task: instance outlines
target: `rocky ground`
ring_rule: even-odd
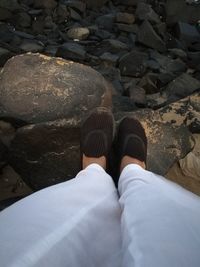
[[[117,123],[127,114],[137,117],[143,124],[149,137],[148,160],[148,168],[162,175],[166,175],[200,196],[199,158],[200,104],[200,1],[186,0],[112,0],[81,1],[75,0],[0,0],[0,7],[0,95],[0,165],[1,169],[0,184],[0,200],[26,195],[30,192],[73,177],[80,168],[79,155],[79,132],[81,121],[92,109],[98,106],[112,107]],[[25,186],[24,181],[29,187]]]

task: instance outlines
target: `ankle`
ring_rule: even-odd
[[[144,169],[146,169],[146,165],[145,162],[139,160],[135,158],[128,156],[124,156],[121,161],[120,168],[120,174],[126,166],[130,164],[136,164],[143,168]]]
[[[106,167],[106,157],[104,156],[98,158],[88,157],[83,154],[82,163],[82,168],[84,169],[90,165],[93,164],[97,164],[101,166],[105,171]]]

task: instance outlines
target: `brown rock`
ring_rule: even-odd
[[[82,117],[84,113],[102,104],[109,90],[108,84],[101,75],[90,67],[86,66],[59,58],[49,57],[39,54],[33,54],[29,53],[14,57],[5,64],[0,76],[0,112],[1,116],[11,117],[31,123],[53,120],[61,118],[67,118],[70,120]]]
[[[134,15],[129,13],[124,13],[120,12],[118,13],[117,13],[116,17],[116,21],[120,23],[133,24],[135,21],[135,17]]]

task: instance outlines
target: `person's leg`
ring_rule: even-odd
[[[5,267],[9,266],[22,267],[36,266],[40,267],[79,266],[83,266],[87,267],[92,266],[118,266],[120,255],[120,210],[118,202],[118,196],[111,177],[107,175],[103,168],[96,164],[92,164],[78,174],[76,178],[70,181],[59,184],[40,191],[18,202],[1,213],[0,214],[0,265]]]
[[[131,164],[123,169],[119,182],[120,202],[122,209],[122,217],[121,222],[122,228],[123,244],[122,248],[123,252],[123,267],[179,267],[200,267],[200,198],[196,196],[177,185],[160,176],[154,174],[143,169],[139,165]]]
[[[121,212],[118,200],[118,195],[112,179],[105,171],[107,155],[111,147],[113,135],[113,116],[106,111],[100,111],[93,114],[87,119],[82,128],[81,139],[81,149],[83,157],[82,161],[83,169],[73,180],[44,189],[18,202],[0,214],[0,265],[6,267],[61,267],[65,266],[80,267],[100,267],[121,266],[120,261],[120,247],[121,243],[120,226],[120,220]]]
[[[120,203],[122,210],[121,226],[122,232],[122,248],[123,254],[122,267],[187,267],[189,266],[196,267],[200,266],[200,198],[177,185],[151,172],[144,170],[146,158],[145,151],[145,137],[141,132],[141,128],[137,125],[131,129],[130,124],[135,122],[129,121],[129,137],[127,142],[118,146],[124,149],[123,156],[121,160],[121,174],[118,185],[120,196]],[[120,134],[123,134],[126,125],[122,125],[120,129]],[[140,139],[135,139],[135,135],[139,135]],[[133,129],[134,135],[130,134]],[[137,147],[137,151],[134,151],[135,147]]]

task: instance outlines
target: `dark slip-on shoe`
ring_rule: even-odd
[[[114,135],[115,127],[115,122],[112,114],[108,109],[104,108],[98,108],[94,112],[89,115],[89,116],[84,122],[81,128],[81,154],[86,156],[89,157],[100,158],[98,157],[104,156],[107,158],[110,152]]]

